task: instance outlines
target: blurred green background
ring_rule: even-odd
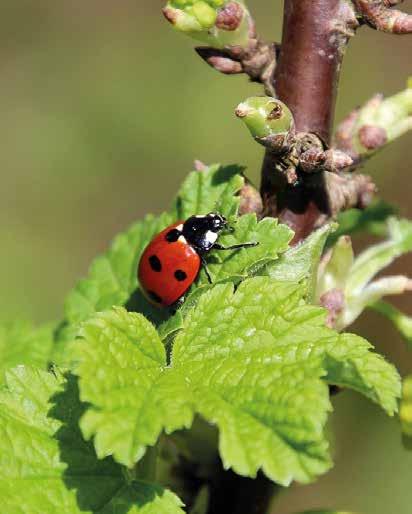
[[[114,235],[147,212],[158,212],[167,207],[180,181],[191,168],[194,157],[207,162],[246,163],[251,177],[257,182],[263,150],[253,142],[232,112],[239,101],[261,90],[241,77],[222,77],[201,62],[192,49],[193,43],[173,31],[162,18],[159,1],[101,0],[58,2],[50,0],[1,0],[0,33],[0,174],[0,238],[3,250],[0,254],[0,319],[29,318],[39,322],[61,318],[64,296],[80,276],[84,276],[93,257],[104,250]],[[313,486],[296,486],[280,495],[274,508],[277,513],[284,514],[315,507],[334,507],[366,514],[410,514],[412,510],[412,454],[402,449],[397,420],[388,420],[376,407],[346,391],[334,398],[335,412],[332,417],[333,441],[336,463],[334,470]],[[412,70],[412,37],[395,37],[363,28],[351,43],[344,65],[336,120],[377,91],[390,94],[402,89]],[[403,216],[412,217],[410,178],[412,155],[412,137],[407,135],[366,165],[365,171],[373,175],[385,200],[399,205]],[[374,314],[362,317],[354,329],[367,337],[405,372],[412,370],[412,360],[395,331]],[[262,36],[280,40],[282,3],[278,1],[256,0],[249,2]],[[392,267],[391,272],[411,271],[411,258],[405,258]],[[395,303],[406,312],[412,313],[412,294]],[[366,242],[357,239],[358,247]]]

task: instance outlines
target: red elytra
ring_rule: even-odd
[[[138,270],[138,278],[143,291],[150,302],[160,306],[170,306],[182,297],[196,279],[201,267],[201,258],[193,247],[183,240],[178,240],[172,243],[167,241],[166,236],[170,231],[183,224],[185,222],[179,221],[165,229],[156,236],[147,247],[141,257]]]

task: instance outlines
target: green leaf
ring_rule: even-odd
[[[234,216],[237,212],[239,205],[239,198],[237,195],[244,183],[242,175],[244,168],[236,165],[226,166],[216,164],[208,167],[202,171],[195,171],[189,174],[183,183],[178,193],[172,208],[172,214],[175,220],[184,220],[192,215],[201,214],[206,214],[210,212],[218,212],[227,217]]]
[[[302,304],[303,286],[256,277],[242,283],[233,295],[233,284],[218,285],[201,297],[197,307],[186,316],[185,329],[176,337],[172,357],[173,368],[186,372],[196,404],[196,410],[209,421],[218,425],[220,432],[220,452],[226,467],[232,467],[237,473],[254,477],[259,467],[274,481],[286,485],[292,480],[307,482],[331,467],[323,428],[330,408],[328,390],[322,376],[328,383],[345,385],[363,393],[381,405],[391,415],[397,408],[396,400],[400,392],[399,378],[395,369],[376,354],[369,352],[370,344],[356,336],[338,334],[324,326],[325,313],[322,309]]]
[[[412,222],[402,219],[390,218],[387,223],[388,238],[384,241],[370,246],[355,258],[353,252],[351,241],[348,236],[342,236],[323,258],[317,285],[317,300],[321,299],[328,292],[337,289],[342,292],[345,302],[335,322],[335,328],[343,329],[351,324],[368,307],[374,304],[387,295],[401,294],[412,289],[412,280],[405,276],[386,276],[373,280],[376,275],[389,265],[398,257],[412,251]]]
[[[111,459],[98,460],[91,445],[82,440],[77,421],[86,407],[78,402],[77,383],[73,376],[63,377],[59,373],[55,375],[30,368],[19,367],[7,373],[7,389],[0,392],[0,493],[3,511],[9,514],[85,514],[124,512],[131,514],[183,514],[180,501],[175,495],[159,486],[137,479],[126,478],[125,470]]]
[[[237,473],[254,477],[260,468],[273,480],[285,485],[294,480],[307,482],[328,469],[331,465],[324,429],[330,405],[327,383],[350,387],[366,395],[391,414],[397,410],[396,398],[400,396],[400,383],[397,371],[381,357],[370,351],[371,345],[361,338],[350,334],[339,334],[325,326],[325,311],[303,303],[304,285],[275,281],[263,276],[245,280],[235,291],[232,283],[217,285],[200,297],[196,307],[189,311],[183,322],[184,328],[176,338],[172,352],[172,363],[167,367],[164,349],[155,330],[142,316],[119,309],[98,315],[86,324],[82,333],[84,340],[76,345],[81,396],[90,406],[81,421],[82,430],[87,438],[95,434],[95,446],[100,457],[113,454],[117,460],[130,466],[143,455],[146,446],[154,444],[162,429],[168,432],[191,425],[194,413],[198,413],[208,421],[218,426],[220,433],[220,452],[225,466],[233,468]]]
[[[12,323],[0,325],[0,383],[3,382],[5,370],[21,364],[31,365],[46,369],[50,356],[52,344],[52,338],[53,326],[47,325],[35,329],[29,322],[14,322]]]
[[[80,360],[76,372],[80,377],[81,400],[93,405],[81,419],[81,429],[87,440],[95,436],[94,442],[99,459],[112,454],[118,462],[130,467],[144,455],[146,446],[155,444],[161,431],[171,432],[177,429],[190,426],[192,422],[192,411],[187,405],[190,393],[183,376],[167,368],[165,349],[154,327],[141,315],[127,312],[119,307],[111,311],[98,314],[84,325],[80,334],[83,339],[75,345],[75,356]]]
[[[155,330],[142,316],[119,309],[98,315],[86,324],[82,333],[84,340],[76,345],[81,396],[90,405],[80,425],[86,437],[94,436],[98,456],[113,454],[117,460],[130,466],[143,455],[146,446],[154,444],[162,429],[168,432],[191,425],[195,412],[219,427],[221,456],[226,467],[232,467],[237,473],[254,477],[260,468],[273,480],[285,485],[294,480],[307,482],[328,469],[331,465],[324,430],[330,404],[327,383],[343,385],[361,392],[379,404],[391,415],[397,408],[396,398],[400,395],[400,384],[396,370],[377,354],[370,352],[371,345],[357,336],[337,333],[325,326],[325,312],[321,308],[305,305],[303,301],[304,285],[275,281],[264,276],[245,280],[235,291],[232,283],[217,285],[201,296],[195,308],[189,310],[183,322],[184,327],[175,340],[171,364],[167,366],[165,351]]]
[[[234,233],[222,235],[219,241],[224,247],[247,242],[257,242],[259,246],[229,251],[215,251],[208,257],[207,262],[214,283],[221,281],[237,281],[258,273],[268,263],[276,260],[280,254],[286,251],[289,243],[293,236],[293,232],[285,225],[279,224],[275,218],[265,218],[258,223],[255,213],[239,217],[234,225],[233,223]],[[204,269],[198,281],[199,285],[207,285],[208,281]]]
[[[362,338],[353,334],[344,333],[337,335],[336,344],[328,347],[324,363],[327,370],[327,379],[329,383],[351,388],[361,393],[382,407],[391,416],[399,410],[397,400],[400,396],[400,378],[394,366],[390,364],[379,354],[370,352],[372,345]]]
[[[78,326],[75,324],[71,324],[64,320],[56,329],[54,334],[54,338],[49,361],[55,365],[69,369],[71,366],[70,356],[68,350],[68,346],[73,342],[77,335],[78,331]]]
[[[347,288],[354,294],[360,291],[374,276],[391,263],[398,257],[404,254],[412,251],[412,222],[405,219],[401,219],[391,218],[388,222],[388,240],[370,247],[357,257],[351,269],[350,277],[348,277]]]
[[[370,306],[371,309],[376,311],[388,318],[394,325],[400,333],[405,339],[408,345],[412,350],[412,317],[406,315],[400,311],[392,305],[382,300]]]
[[[290,248],[276,261],[267,266],[267,273],[269,277],[278,280],[297,282],[304,280],[309,281],[309,299],[313,297],[316,285],[317,271],[327,236],[335,229],[335,225],[328,224],[317,230],[302,242],[297,245]]]
[[[364,232],[378,236],[382,236],[386,235],[386,223],[389,218],[397,213],[395,208],[381,200],[378,200],[370,205],[365,209],[350,209],[339,214],[338,219],[338,229],[330,235],[327,242],[327,246],[333,246],[342,235],[352,235]]]
[[[108,252],[98,257],[92,264],[87,278],[80,281],[74,289],[68,295],[65,307],[66,317],[69,323],[76,324],[87,319],[96,312],[111,308],[113,306],[124,306],[134,292],[134,307],[143,311],[148,315],[159,316],[159,310],[151,307],[138,291],[137,274],[137,266],[143,250],[153,237],[173,221],[170,215],[165,213],[158,217],[148,216],[142,221],[136,223],[127,231],[117,236]]]

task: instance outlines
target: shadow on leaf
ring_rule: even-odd
[[[79,397],[78,378],[70,374],[65,375],[66,380],[63,390],[53,396],[50,401],[53,406],[49,412],[48,416],[61,422],[61,426],[54,436],[58,442],[61,461],[67,465],[63,478],[68,489],[75,489],[78,509],[96,514],[127,514],[134,506],[140,508],[165,494],[163,488],[155,485],[127,479],[127,470],[118,464],[110,457],[99,460],[96,455],[92,442],[87,442],[83,439],[79,426],[79,420],[87,408],[86,404],[80,402]]]
[[[157,327],[162,323],[171,317],[172,313],[168,308],[160,308],[153,305],[147,300],[139,288],[137,288],[132,294],[124,307],[130,312],[135,312],[140,313],[143,315]]]

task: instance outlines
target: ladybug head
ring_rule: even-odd
[[[228,223],[225,217],[217,213],[211,213],[204,215],[196,215],[189,218],[184,222],[182,232],[184,237],[188,243],[195,247],[198,252],[207,252],[212,248],[218,237],[218,234],[228,226]]]
[[[217,213],[210,213],[204,217],[208,220],[209,228],[209,230],[211,230],[214,232],[219,232],[224,229],[227,225],[227,221],[225,217]]]

